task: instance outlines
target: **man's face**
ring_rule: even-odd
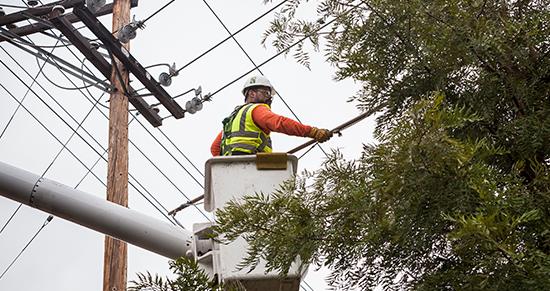
[[[269,87],[256,87],[258,88],[254,88],[250,89],[249,94],[249,101],[256,103],[265,103],[269,105],[271,105],[272,101],[271,90]]]

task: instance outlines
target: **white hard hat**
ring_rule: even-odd
[[[243,95],[245,95],[247,89],[251,87],[260,86],[269,87],[271,92],[271,96],[274,96],[276,92],[274,88],[266,77],[262,75],[256,75],[258,76],[253,76],[248,79],[247,80],[244,85],[242,91]]]

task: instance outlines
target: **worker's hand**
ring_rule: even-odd
[[[312,127],[310,132],[309,133],[309,137],[310,137],[321,143],[326,141],[330,139],[333,135],[333,133],[327,129],[321,129],[314,127]]]

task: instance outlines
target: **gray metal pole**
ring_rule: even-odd
[[[4,163],[0,162],[0,195],[41,210],[70,221],[164,256],[173,259],[183,256],[192,256],[192,246],[193,242],[192,233],[184,229],[173,226],[167,223],[113,203],[54,181],[43,178],[37,175]]]

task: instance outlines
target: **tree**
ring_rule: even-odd
[[[295,182],[284,185],[271,197],[258,193],[217,213],[220,233],[230,240],[242,234],[250,244],[249,256],[243,262],[253,266],[258,257],[266,259],[270,268],[285,272],[297,255],[305,263],[327,266],[333,270],[329,280],[333,287],[371,289],[381,284],[387,289],[451,290],[474,289],[505,290],[546,290],[550,288],[550,5],[547,1],[469,0],[403,1],[399,0],[321,1],[318,5],[316,19],[296,19],[296,12],[306,4],[296,0],[286,4],[263,36],[281,51],[300,37],[308,36],[314,49],[323,48],[328,61],[335,66],[337,79],[352,78],[363,83],[363,89],[353,98],[359,108],[379,115],[376,134],[379,144],[365,146],[361,157],[347,162],[335,151],[319,171],[302,175]],[[299,62],[309,66],[306,45],[300,45],[292,52]],[[329,31],[316,31],[330,23]]]
[[[165,278],[164,279],[158,275],[152,276],[149,272],[137,274],[138,281],[131,281],[127,291],[209,291],[224,290],[223,287],[216,284],[208,276],[204,270],[200,269],[200,268],[195,260],[184,257],[169,262],[170,269],[177,276],[175,279]]]

